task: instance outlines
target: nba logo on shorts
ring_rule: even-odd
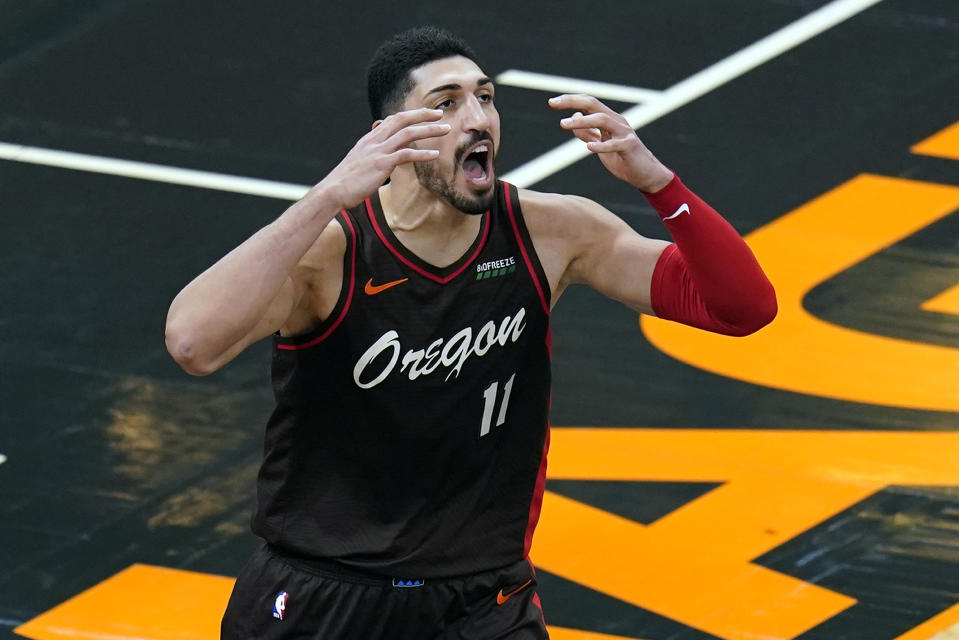
[[[288,598],[288,593],[282,590],[275,598],[273,610],[273,617],[283,621],[285,614],[286,605]]]

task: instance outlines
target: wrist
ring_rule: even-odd
[[[335,184],[329,184],[327,180],[323,180],[312,187],[300,201],[312,211],[332,211],[334,217],[340,210],[348,208],[350,205],[346,203],[339,190]]]
[[[315,231],[319,232],[327,226],[343,208],[339,203],[335,191],[321,183],[311,188],[299,201],[289,207],[285,213],[277,221],[285,228],[295,233]]]
[[[657,161],[656,166],[652,169],[644,174],[641,179],[636,181],[633,185],[645,194],[649,195],[657,193],[671,183],[675,176],[673,172]]]
[[[683,183],[677,174],[672,174],[670,181],[664,186],[654,192],[642,192],[646,199],[653,207],[662,220],[674,220],[678,218],[676,213],[682,210],[684,204],[690,208],[697,198]]]

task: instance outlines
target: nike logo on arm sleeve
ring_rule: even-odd
[[[688,204],[684,202],[672,215],[661,218],[665,221],[673,219],[678,217],[683,213],[691,214]]]

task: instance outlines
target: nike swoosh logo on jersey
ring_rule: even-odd
[[[673,214],[667,217],[663,218],[664,221],[669,220],[676,218],[683,213],[691,214],[689,207],[687,203],[683,203]]]
[[[375,295],[390,288],[403,283],[409,279],[405,278],[389,282],[379,285],[372,285],[372,277],[366,284],[364,290],[367,295]]]
[[[531,584],[532,580],[528,580],[528,581],[519,587],[515,589],[508,594],[503,594],[502,588],[497,595],[497,604],[501,605],[508,601],[512,596],[521,591]]]

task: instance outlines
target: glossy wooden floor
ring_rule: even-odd
[[[554,311],[553,431],[546,499],[533,550],[547,622],[556,640],[945,640],[959,634],[959,102],[959,6],[952,0],[884,0],[646,123],[639,131],[649,146],[744,234],[777,287],[781,314],[770,327],[746,339],[723,338],[635,314],[587,290],[569,290]],[[9,160],[0,160],[0,638],[213,639],[235,574],[257,542],[247,530],[264,422],[270,408],[268,345],[261,344],[212,377],[193,379],[176,368],[162,346],[168,302],[188,280],[284,209],[284,200]],[[364,64],[382,38],[409,25],[433,21],[461,33],[480,51],[491,76],[515,69],[663,91],[831,3],[821,0],[760,0],[524,5],[345,3],[224,4],[151,0],[64,2],[0,1],[0,142],[306,185],[320,179],[367,129]],[[500,84],[497,98],[504,129],[498,170],[503,175],[566,141],[545,101],[551,92]],[[666,234],[645,201],[587,157],[528,186],[595,198],[649,237]]]

